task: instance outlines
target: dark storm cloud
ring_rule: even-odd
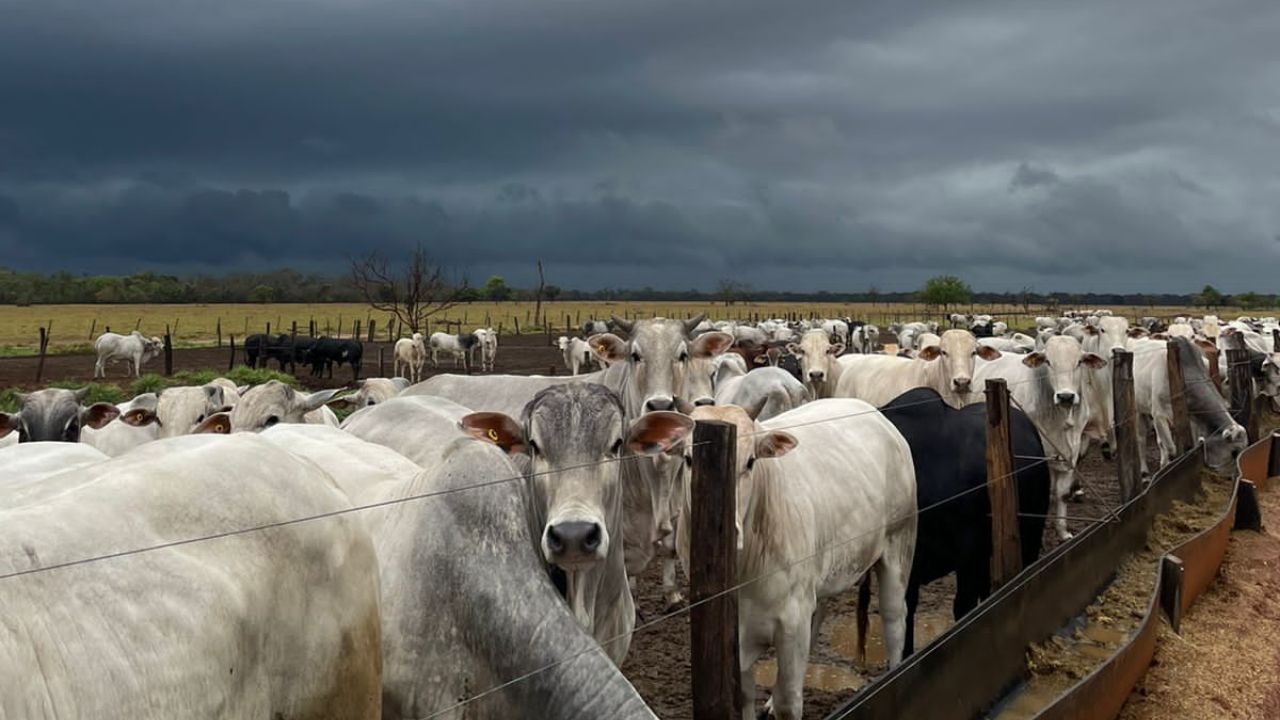
[[[534,258],[544,258],[561,286],[709,287],[718,276],[737,275],[761,287],[830,289],[911,288],[934,271],[956,272],[980,287],[1100,290],[1189,290],[1209,280],[1231,289],[1267,289],[1277,252],[1280,112],[1272,91],[1280,78],[1273,48],[1280,10],[1265,2],[1005,3],[806,2],[804,10],[764,1],[403,0],[186,3],[155,0],[6,2],[0,45],[0,263],[25,267],[123,271],[139,267],[220,269],[286,265],[340,271],[344,257],[378,248],[393,254],[423,240],[439,258],[479,276],[499,270],[527,283]]]

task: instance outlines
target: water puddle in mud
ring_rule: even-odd
[[[852,616],[831,618],[824,628],[830,631],[830,648],[848,662],[848,666],[838,666],[826,663],[811,662],[807,665],[804,686],[809,689],[835,692],[854,691],[870,682],[870,677],[883,671],[888,664],[879,618],[873,614],[870,621],[866,647],[868,670],[858,662],[856,619]],[[918,613],[916,617],[916,647],[921,648],[943,633],[952,624],[948,614]],[[773,658],[757,662],[753,670],[756,682],[760,687],[773,688],[777,678],[777,663]]]

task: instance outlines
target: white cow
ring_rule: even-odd
[[[653,720],[654,715],[577,619],[551,582],[529,522],[529,492],[522,483],[493,483],[498,479],[520,476],[520,472],[498,447],[466,437],[441,442],[441,461],[402,487],[391,487],[378,499],[384,502],[427,495],[434,497],[396,504],[375,539],[382,580],[383,656],[383,719],[416,720],[442,713],[442,717],[493,720],[509,718]]]
[[[595,357],[586,341],[577,337],[560,336],[558,340],[557,345],[563,356],[566,368],[570,370],[570,374],[574,376],[578,375],[580,370],[587,366]]]
[[[396,341],[393,351],[394,358],[393,367],[394,375],[408,378],[413,382],[418,382],[421,378],[421,374],[426,361],[427,351],[422,334],[414,332],[411,338],[401,338]]]
[[[979,344],[973,334],[965,330],[948,330],[941,335],[938,345],[930,345],[921,349],[916,358],[879,355],[852,355],[841,358],[842,372],[834,397],[861,399],[877,407],[882,407],[906,391],[919,387],[929,387],[937,391],[950,406],[958,408],[968,403],[982,401],[981,386],[975,391],[973,384],[975,359],[993,360],[1002,356],[999,350]]]
[[[801,368],[801,376],[813,398],[826,398],[832,396],[841,376],[841,365],[837,360],[844,351],[845,347],[843,343],[832,343],[829,334],[822,330],[809,330],[802,335],[799,343],[792,343],[787,346],[788,351],[797,357]]]
[[[461,367],[467,359],[472,348],[478,342],[474,335],[458,335],[442,332],[431,333],[429,340],[430,356],[433,368],[439,366],[439,354],[444,353],[449,354],[454,357],[456,367]]]
[[[266,383],[249,388],[235,405],[229,411],[216,413],[208,417],[193,430],[198,433],[256,432],[280,423],[303,423],[322,424],[337,427],[339,423],[335,413],[325,405],[342,389],[325,390],[307,394],[299,393],[289,386],[273,379]]]
[[[0,448],[0,510],[16,507],[20,502],[33,498],[32,489],[36,487],[34,497],[44,497],[51,488],[39,488],[47,477],[72,469],[92,465],[107,459],[107,455],[86,443],[72,443],[52,441],[43,441],[17,444]],[[61,486],[55,490],[60,491],[66,487]]]
[[[498,346],[498,335],[493,328],[479,328],[473,332],[476,342],[473,348],[473,352],[479,352],[481,370],[487,372],[493,372]],[[473,365],[476,358],[472,358]]]
[[[774,367],[763,367],[746,373],[741,363],[726,362],[722,364],[716,380],[715,404],[754,408],[760,405],[761,409],[755,416],[762,421],[796,408],[810,400],[807,388],[787,371]]]
[[[124,456],[50,476],[43,482],[70,486],[29,505],[0,509],[0,575],[13,575],[0,583],[0,607],[23,624],[0,630],[0,716],[18,718],[79,717],[139,718],[213,717],[249,720],[266,717],[379,719],[380,713],[378,573],[371,539],[357,518],[340,514],[309,522],[284,524],[299,518],[337,513],[351,505],[322,470],[254,437],[190,436],[157,441]],[[131,552],[231,531],[269,525],[273,529],[97,561],[91,558]],[[127,518],[127,522],[103,523],[105,517]]]
[[[140,445],[156,440],[161,436],[156,412],[159,402],[156,393],[145,393],[116,406],[120,415],[114,420],[97,429],[86,425],[81,431],[80,443],[90,446],[111,457],[119,456]]]
[[[778,677],[770,700],[775,718],[801,719],[804,676],[811,645],[821,626],[823,599],[852,589],[865,574],[874,571],[880,593],[880,612],[889,664],[893,668],[902,660],[906,612],[905,593],[911,569],[916,533],[916,498],[915,475],[909,446],[892,424],[868,404],[856,400],[820,399],[760,424],[738,407],[699,407],[692,412],[696,420],[721,420],[737,425],[738,578],[746,583],[738,592],[742,719],[756,718],[753,664],[771,645],[777,649]],[[687,525],[681,520],[679,547],[686,569],[691,561]]]
[[[1003,352],[1009,352],[1023,354],[1033,351],[1036,347],[1036,339],[1022,333],[1016,332],[1007,337],[1000,337],[978,338],[978,344],[994,348]]]
[[[1011,397],[1037,428],[1046,451],[1053,456],[1048,462],[1052,482],[1051,509],[1059,537],[1064,540],[1073,536],[1067,531],[1065,500],[1074,487],[1076,462],[1080,456],[1084,430],[1092,414],[1087,382],[1090,372],[1107,366],[1107,361],[1094,353],[1085,352],[1074,338],[1065,335],[1049,338],[1044,350],[1024,355],[1008,355],[978,365],[975,380],[981,388],[987,379],[1000,378],[1007,382]]]
[[[1177,342],[1183,375],[1184,392],[1194,436],[1205,443],[1205,462],[1213,471],[1230,472],[1234,458],[1247,446],[1247,432],[1230,417],[1226,402],[1217,392],[1208,377],[1203,354],[1191,341],[1181,337]],[[1138,436],[1142,472],[1147,475],[1146,444],[1147,433],[1154,429],[1159,450],[1159,467],[1167,464],[1175,453],[1172,429],[1173,413],[1169,392],[1166,342],[1139,339],[1131,341],[1130,348],[1134,355],[1134,382],[1137,410],[1140,420]]]
[[[357,384],[357,391],[353,394],[332,400],[330,404],[343,404],[355,409],[359,409],[380,403],[397,396],[411,386],[409,380],[403,377],[391,378],[368,378],[361,381]]]
[[[147,337],[135,330],[128,335],[107,332],[97,338],[94,345],[97,357],[94,375],[95,379],[105,377],[105,368],[108,363],[124,361],[130,365],[130,375],[139,378],[141,366],[163,353],[163,339],[156,337]]]

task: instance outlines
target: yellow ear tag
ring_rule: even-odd
[[[597,346],[597,351],[603,355],[606,351],[606,345],[602,343]]]
[[[499,439],[499,436],[496,430],[490,427],[487,432],[489,438],[493,443],[498,443]]]

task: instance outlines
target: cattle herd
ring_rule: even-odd
[[[654,718],[620,671],[636,622],[635,583],[652,562],[662,565],[663,591],[674,608],[682,604],[676,572],[699,552],[689,539],[691,436],[696,420],[719,420],[736,426],[739,635],[744,719],[756,717],[753,662],[772,647],[779,671],[766,711],[779,718],[802,718],[805,665],[822,620],[823,598],[859,588],[865,614],[873,578],[890,668],[914,650],[914,614],[922,585],[956,572],[955,616],[969,612],[990,593],[991,540],[986,485],[984,380],[1004,379],[1015,404],[1011,425],[1024,563],[1038,557],[1047,516],[1059,537],[1069,537],[1064,504],[1079,490],[1075,468],[1088,452],[1111,453],[1115,443],[1110,364],[1115,349],[1131,351],[1142,440],[1153,431],[1162,465],[1174,454],[1166,340],[1179,354],[1191,422],[1209,468],[1226,472],[1247,441],[1207,367],[1217,348],[1247,349],[1259,393],[1280,403],[1280,331],[1274,318],[1179,318],[1167,324],[1096,311],[1041,318],[1023,334],[990,316],[952,315],[948,328],[924,321],[881,329],[849,318],[749,324],[655,318],[588,322],[581,336],[558,339],[569,375],[442,374],[421,380],[424,363],[446,360],[492,373],[499,338],[492,330],[403,338],[394,345],[395,378],[366,378],[354,388],[305,393],[275,381],[247,388],[224,380],[85,406],[85,391],[50,388],[21,395],[21,409],[0,418],[0,717],[449,718]],[[243,344],[247,363],[309,364],[316,375],[344,363],[360,373],[362,348],[356,340],[258,335]],[[126,358],[134,374],[155,350],[154,339],[135,334],[99,338],[97,366]],[[354,411],[339,423],[335,403]]]

